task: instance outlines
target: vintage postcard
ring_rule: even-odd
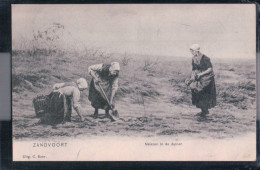
[[[252,161],[256,160],[256,8],[254,4],[126,4],[45,5],[24,5],[14,4],[12,8],[12,111],[13,133],[13,161],[20,161]]]

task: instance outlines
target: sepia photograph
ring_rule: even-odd
[[[256,161],[256,156],[256,6],[252,4],[95,4],[24,5],[12,4],[12,95],[13,161]]]

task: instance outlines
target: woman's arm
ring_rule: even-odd
[[[58,83],[54,84],[53,89],[53,90],[57,90],[64,87],[68,86],[72,86],[76,84],[73,82],[66,82],[64,83]]]
[[[204,71],[198,74],[198,78],[202,77],[203,76],[212,72],[213,72],[212,65],[210,59],[211,58],[205,57],[204,58],[204,64],[207,69]]]
[[[110,100],[110,104],[113,104],[113,99],[118,88],[118,78],[115,78],[113,82],[112,83],[112,90]]]
[[[94,79],[96,82],[100,80],[99,79],[94,72],[90,72],[90,74]]]
[[[60,88],[64,87],[65,83],[57,83],[53,85],[53,90],[58,90]]]
[[[91,76],[96,80],[94,81],[99,81],[99,79],[96,73],[98,72],[96,71],[101,71],[102,69],[103,64],[96,64],[98,65],[93,65],[88,68],[88,71]]]
[[[213,70],[211,67],[206,70],[198,74],[199,77],[201,77],[212,72]]]
[[[74,108],[80,118],[80,121],[84,122],[83,121],[85,120],[81,113],[82,113],[82,111],[81,106],[78,106]]]
[[[81,106],[79,101],[80,99],[80,91],[74,88],[73,91],[73,96],[72,100],[73,104],[73,107],[77,113],[80,118],[81,121],[84,121],[84,119],[82,115],[82,111]]]

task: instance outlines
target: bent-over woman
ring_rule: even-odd
[[[106,116],[108,116],[109,110],[110,108],[99,86],[99,84],[100,84],[109,100],[110,104],[114,107],[114,97],[116,92],[118,88],[118,79],[120,68],[120,66],[118,62],[113,62],[110,64],[99,64],[93,65],[88,68],[88,71],[92,78],[90,85],[89,91],[89,95],[88,97],[90,101],[92,106],[95,108],[94,117],[98,117],[98,109],[104,109],[106,113]]]
[[[208,109],[212,108],[217,105],[216,104],[216,89],[215,85],[214,74],[212,64],[209,57],[208,57],[200,52],[200,46],[197,44],[193,44],[190,48],[190,50],[193,56],[192,61],[192,73],[191,78],[186,80],[185,83],[189,86],[190,86],[192,94],[192,104],[201,109],[201,115],[205,115],[209,113]]]
[[[49,95],[48,94],[44,100],[45,101],[38,101],[37,103],[37,99],[34,99],[33,103],[34,103],[36,115],[39,115],[40,119],[40,123],[47,124],[58,124],[64,122],[71,121],[72,106],[77,113],[80,119],[80,121],[84,121],[85,120],[82,115],[82,111],[81,106],[79,101],[80,99],[80,92],[88,88],[88,86],[87,81],[83,78],[81,78],[76,81],[76,83],[72,82],[64,83],[58,83],[54,84],[53,89],[53,90]],[[39,106],[40,103],[43,110],[43,112],[41,115],[37,114],[39,109],[38,104]],[[43,106],[41,103],[43,102]]]

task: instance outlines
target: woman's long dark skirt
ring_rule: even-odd
[[[213,76],[212,80],[208,86],[204,88],[201,92],[194,92],[196,91],[192,90],[192,104],[199,108],[205,108],[209,109],[215,107],[216,105],[216,90],[214,77]]]
[[[101,93],[100,89],[96,89],[99,88],[94,84],[94,80],[92,78],[89,89],[89,94],[88,98],[91,103],[91,104],[94,108],[101,109],[107,109],[108,107],[108,105],[104,97]],[[112,91],[106,88],[108,87],[103,87],[104,92],[105,91],[108,98],[110,97],[109,91]]]

